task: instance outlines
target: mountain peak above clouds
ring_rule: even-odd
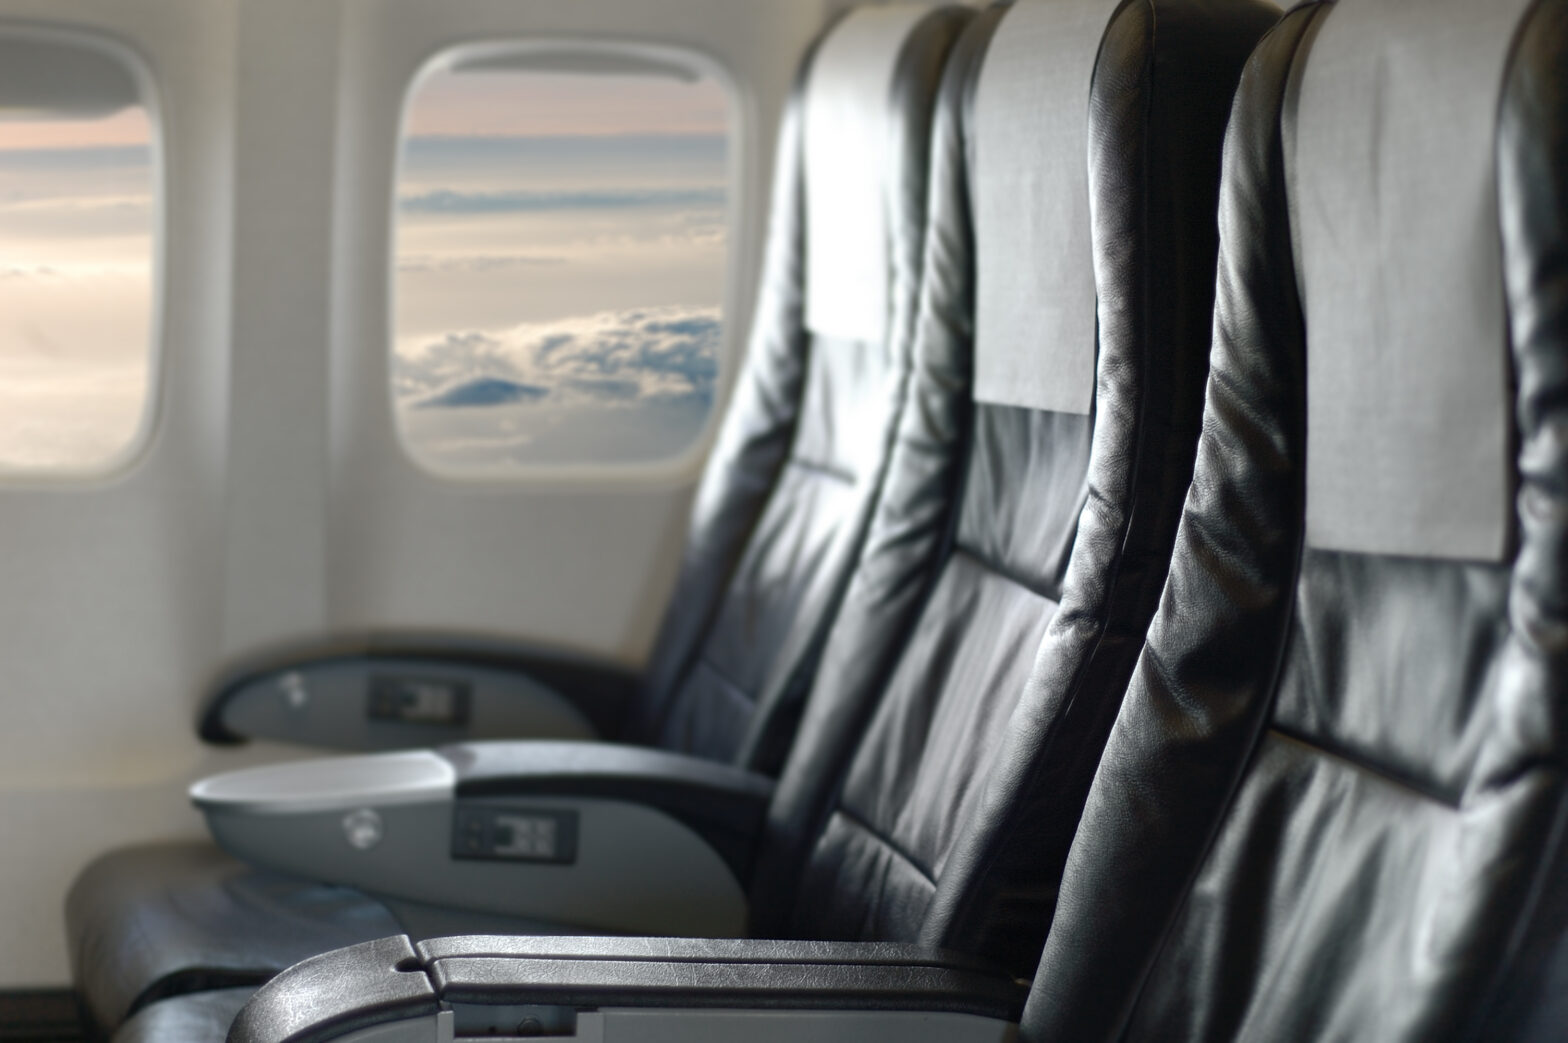
[[[562,403],[581,400],[604,406],[629,405],[637,402],[691,400],[710,403],[717,375],[723,322],[718,308],[677,306],[604,312],[499,329],[458,331],[399,352],[393,361],[396,398],[408,408],[465,407],[549,400]]]
[[[550,389],[494,377],[480,377],[452,385],[441,391],[412,402],[413,408],[453,408],[490,406],[540,401],[550,395]]]

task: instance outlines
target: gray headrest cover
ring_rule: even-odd
[[[1497,560],[1505,554],[1511,529],[1507,357],[1495,183],[1495,115],[1512,32],[1529,0],[1340,0],[1322,19],[1298,77],[1294,142],[1286,140],[1288,183],[1308,337],[1307,543],[1321,549],[1469,560]]]
[[[1096,350],[1096,304],[1088,189],[1088,109],[1091,81],[1101,39],[1116,4],[1113,0],[1020,0],[1003,17],[988,49],[974,97],[972,198],[976,255],[975,400],[1085,415],[1094,397]]]
[[[883,341],[888,323],[890,274],[887,183],[892,163],[891,91],[897,60],[910,30],[931,8],[913,3],[858,9],[846,17],[820,45],[810,70],[804,105],[804,161],[806,204],[805,326],[820,335],[875,342]]]

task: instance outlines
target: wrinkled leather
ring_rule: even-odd
[[[933,131],[931,215],[915,362],[905,410],[882,499],[819,669],[816,686],[776,793],[752,888],[753,929],[760,937],[789,936],[802,865],[820,825],[821,812],[904,650],[903,635],[911,633],[943,563],[960,488],[973,406],[969,400],[973,322],[973,272],[966,195],[958,192],[963,166],[956,111],[970,92],[1001,9],[983,11],[958,42],[943,80]],[[963,212],[945,220],[934,211],[946,206]]]
[[[1520,643],[1530,650],[1530,669],[1556,698],[1543,700],[1527,734],[1542,767],[1562,772],[1567,710],[1564,677],[1568,672],[1568,595],[1562,579],[1568,575],[1568,431],[1561,419],[1568,388],[1568,71],[1568,0],[1540,0],[1526,18],[1517,40],[1499,114],[1498,165],[1504,283],[1510,310],[1519,404],[1520,452],[1519,526],[1522,538],[1509,609]],[[1512,958],[1498,963],[1492,1002],[1478,1011],[1476,1036],[1541,1041],[1560,1038],[1568,1018],[1568,802],[1561,798],[1534,875],[1537,896],[1517,914]]]
[[[819,681],[772,810],[772,838],[753,889],[757,931],[839,938],[916,940],[986,953],[1025,976],[1037,957],[1059,871],[1099,752],[1159,594],[1196,443],[1207,360],[1220,142],[1232,86],[1252,45],[1278,14],[1266,4],[1203,1],[1125,4],[1108,27],[1090,93],[1090,187],[1099,323],[1096,400],[1090,417],[968,402],[971,372],[974,259],[968,190],[970,108],[980,60],[1003,10],[983,14],[955,50],[938,110],[926,273],[911,395],[882,501],[822,662]],[[901,643],[882,638],[883,629],[909,632]],[[843,772],[832,763],[858,742]]]
[[[921,935],[926,944],[1034,958],[1094,769],[1161,592],[1196,449],[1206,375],[1217,237],[1214,225],[1222,134],[1240,69],[1258,38],[1279,16],[1270,2],[1128,2],[1107,26],[1090,97],[1090,156],[1101,369],[1094,436],[1087,472],[1087,500],[1063,583],[1060,607],[1049,625],[973,819],[986,826],[970,830],[952,851]]]
[[[893,143],[888,196],[890,323],[885,345],[817,336],[803,326],[804,200],[799,86],[782,129],[767,257],[759,290],[753,340],[697,495],[680,573],[626,738],[775,773],[788,750],[826,633],[844,589],[885,473],[893,431],[907,382],[914,307],[921,280],[931,106],[943,63],[969,12],[944,6],[933,10],[910,31],[895,67],[889,130]]]
[[[67,895],[66,918],[73,972],[88,1017],[98,1027],[111,1030],[136,1009],[168,995],[261,983],[281,968],[315,953],[399,932],[402,928],[380,903],[353,889],[319,884],[254,870],[204,842],[182,842],[147,846],[114,853],[88,866]]]
[[[681,1011],[719,1007],[784,1011],[942,1012],[1007,1022],[1016,1020],[1027,986],[998,971],[933,951],[917,950],[906,962],[891,950],[915,948],[877,944],[797,944],[748,940],[699,940],[591,938],[567,952],[503,938],[480,936],[448,939],[436,946],[409,947],[405,938],[386,939],[319,956],[289,969],[262,987],[236,1020],[228,1038],[232,1043],[297,1043],[320,1038],[344,1039],[350,1027],[402,1021],[399,1039],[432,1038],[429,1018],[439,1005],[451,1005],[466,1025],[462,1039],[509,1034],[519,1005]],[[633,1025],[614,1019],[597,1038],[621,1040],[738,1039],[734,1025],[725,1036],[678,1018],[674,1023]],[[844,1024],[828,1032],[803,1017],[793,1037],[846,1039]],[[766,1039],[783,1039],[778,1024],[757,1027]],[[870,1018],[862,1033],[888,1038]]]
[[[1543,0],[1528,20],[1508,79],[1499,144],[1502,225],[1518,435],[1518,552],[1502,566],[1304,549],[1305,368],[1312,363],[1311,331],[1303,328],[1284,191],[1288,85],[1330,3],[1298,7],[1257,50],[1245,73],[1227,138],[1214,340],[1204,433],[1166,590],[1084,810],[1022,1029],[1029,1040],[1498,1039],[1515,1032],[1549,980],[1544,958],[1564,930],[1564,693],[1568,691],[1568,283],[1566,279],[1563,0]]]

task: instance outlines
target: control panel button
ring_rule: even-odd
[[[350,846],[358,850],[368,850],[378,845],[384,837],[384,826],[382,818],[374,809],[362,808],[349,813],[343,818],[341,823],[346,839]]]

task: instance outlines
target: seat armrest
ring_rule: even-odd
[[[632,800],[669,815],[698,832],[742,880],[749,879],[752,857],[773,788],[772,779],[733,766],[669,751],[611,743],[457,743],[437,751],[456,768],[455,790],[459,800],[562,796]]]
[[[772,780],[745,771],[668,752],[604,743],[510,742],[459,744],[434,750],[326,758],[228,773],[197,782],[190,793],[220,845],[252,864],[312,879],[357,887],[397,905],[514,917],[570,928],[649,933],[732,935],[743,930],[747,914],[744,885],[773,787]]]
[[[236,1020],[229,1043],[292,1043],[299,1040],[385,1040],[392,1043],[535,1034],[581,1039],[638,1038],[644,1028],[656,1039],[719,1040],[743,1035],[751,1043],[817,1038],[1000,1043],[1013,1039],[1028,986],[965,956],[911,946],[876,943],[777,942],[730,939],[464,937],[441,939],[414,946],[393,938],[343,949],[297,964],[264,986]],[[364,1031],[377,1018],[374,1037]]]
[[[616,735],[639,682],[637,675],[617,665],[556,651],[429,639],[380,637],[372,641],[315,644],[273,653],[229,670],[215,682],[200,711],[197,728],[203,741],[226,746],[261,739],[341,750],[402,749],[495,738],[588,739]]]

